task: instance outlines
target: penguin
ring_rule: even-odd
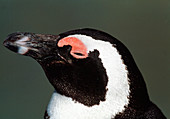
[[[144,79],[135,62],[131,54],[124,44],[112,36],[102,31],[89,28],[83,28],[69,31],[55,35],[39,34],[24,32],[18,32],[10,34],[4,42],[4,46],[16,53],[27,56],[29,56],[36,60],[42,67],[50,83],[51,83],[55,90],[45,112],[44,119],[166,119],[166,118],[159,108],[149,99],[146,86]]]

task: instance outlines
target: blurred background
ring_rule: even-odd
[[[145,79],[150,97],[153,102],[156,103],[166,116],[170,118],[170,77],[170,0],[86,0],[82,1],[78,0],[43,0],[39,1],[33,0],[0,0],[0,108],[0,119],[42,119],[47,105],[54,89],[53,88],[48,81],[41,67],[37,62],[30,58],[16,54],[3,47],[2,42],[4,41],[8,34],[18,31],[22,31],[38,33],[53,34],[58,34],[72,29],[88,27],[102,30],[112,35],[117,38],[125,44],[131,52],[137,64]]]

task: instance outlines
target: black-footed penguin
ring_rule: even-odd
[[[73,30],[57,35],[47,35],[23,32],[19,32],[11,34],[8,37],[4,42],[5,46],[14,52],[34,58],[43,68],[47,77],[55,90],[50,101],[44,116],[45,119],[166,119],[166,118],[157,106],[150,101],[144,80],[139,70],[136,65],[134,60],[128,49],[118,40],[110,35],[104,32],[93,29],[86,28],[82,29]]]

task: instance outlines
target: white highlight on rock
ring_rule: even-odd
[[[106,100],[102,102],[102,100],[99,105],[95,105],[91,107],[88,107],[80,103],[73,101],[72,98],[67,97],[59,94],[55,92],[53,94],[50,102],[47,109],[48,114],[50,117],[50,119],[109,119],[114,118],[116,114],[125,110],[124,106],[128,105],[129,101],[128,97],[130,92],[129,88],[128,75],[128,70],[127,72],[126,67],[123,63],[121,56],[118,52],[116,48],[114,48],[112,44],[106,41],[98,40],[96,40],[89,36],[76,34],[78,35],[71,35],[67,37],[75,37],[81,40],[86,46],[88,50],[88,52],[96,50],[100,52],[99,58],[100,57],[105,68],[107,73],[108,79],[107,89],[108,89],[106,96]]]
[[[26,46],[26,42],[29,41],[29,38],[25,36],[19,40],[15,41],[15,42],[18,46],[18,53],[20,54],[24,54],[28,52],[29,48],[27,47]]]

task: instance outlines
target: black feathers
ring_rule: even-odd
[[[78,60],[76,59],[71,59],[73,60],[71,65],[69,64],[61,64],[55,61],[55,59],[48,59],[48,61],[43,61],[45,62],[41,63],[44,69],[49,80],[56,90],[57,92],[61,94],[72,98],[72,99],[81,103],[88,106],[92,106],[100,103],[100,101],[104,101],[107,89],[106,88],[108,79],[106,73],[105,69],[102,64],[100,58],[98,57],[99,53],[97,50],[93,52],[92,51],[89,55],[94,58],[92,59],[90,58]]]
[[[56,92],[67,97],[72,98],[73,101],[80,103],[88,108],[92,108],[94,106],[99,106],[101,102],[107,101],[106,96],[108,91],[107,87],[110,80],[115,81],[114,79],[108,79],[110,78],[107,73],[108,69],[105,67],[102,59],[100,56],[100,51],[97,49],[93,49],[93,51],[86,52],[86,47],[84,44],[83,47],[84,47],[83,52],[73,52],[74,54],[82,58],[75,57],[70,53],[74,46],[70,46],[74,43],[71,41],[70,45],[65,41],[66,42],[61,48],[58,44],[59,41],[64,38],[71,35],[82,35],[89,36],[97,41],[107,41],[107,42],[111,48],[116,49],[116,53],[122,58],[118,58],[122,65],[124,70],[127,71],[126,76],[128,76],[128,79],[123,77],[127,82],[125,87],[129,87],[128,94],[124,95],[125,103],[127,98],[129,99],[122,107],[118,105],[118,107],[116,111],[112,113],[108,112],[109,114],[114,116],[113,119],[167,119],[162,113],[157,106],[152,103],[149,98],[144,80],[131,54],[127,48],[119,41],[115,38],[108,34],[104,32],[93,29],[86,28],[84,29],[80,29],[74,30],[59,34],[58,36],[54,35],[48,35],[29,33],[23,33],[25,32],[11,34],[8,38],[4,43],[6,47],[15,52],[21,54],[18,50],[20,48],[25,48],[29,51],[22,54],[33,58],[39,62],[43,68],[51,84],[55,88]],[[46,110],[45,114],[44,119],[51,119]],[[86,57],[81,57],[84,55],[89,55]],[[123,90],[126,94],[127,88],[125,88],[126,91]],[[107,57],[111,62],[110,57]],[[16,42],[20,40],[19,44]],[[122,82],[122,89],[124,85]],[[24,41],[23,38],[27,38]],[[119,63],[117,67],[119,67],[120,65]],[[110,68],[109,71],[113,71]],[[116,103],[121,104],[117,101]],[[123,106],[125,106],[124,111]],[[106,60],[106,56],[104,57]],[[129,97],[126,96],[129,95]],[[117,114],[114,113],[117,112]],[[90,116],[93,117],[93,115]]]

